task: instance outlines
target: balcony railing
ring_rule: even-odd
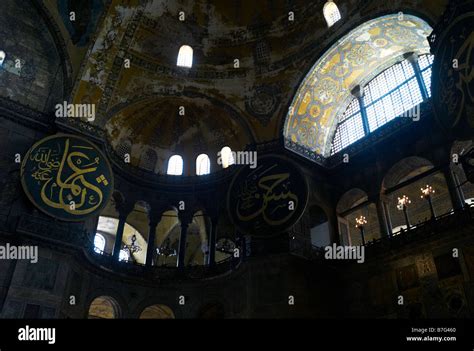
[[[137,262],[125,261],[117,261],[112,255],[105,253],[99,253],[95,251],[91,245],[83,251],[89,261],[95,265],[103,269],[119,274],[124,274],[131,277],[140,278],[150,280],[185,280],[189,279],[196,280],[210,279],[220,277],[229,274],[238,269],[241,263],[241,259],[232,256],[211,266],[207,265],[201,265],[187,266],[181,270],[176,267],[164,266],[146,266]]]
[[[391,250],[400,249],[411,243],[445,233],[452,233],[454,229],[459,232],[470,231],[472,234],[474,226],[474,204],[472,204],[460,209],[454,210],[430,220],[420,223],[415,226],[411,226],[409,230],[402,230],[395,233],[390,236],[386,236],[367,242],[365,246],[368,257]],[[301,237],[290,238],[290,253],[296,256],[302,257],[309,260],[324,260],[324,247],[317,247],[313,245],[309,239],[305,239]]]

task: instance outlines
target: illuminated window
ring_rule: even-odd
[[[128,251],[123,249],[121,251],[120,249],[119,256],[119,261],[129,261],[130,257],[130,255]]]
[[[220,154],[222,166],[224,168],[226,168],[235,163],[235,162],[232,151],[229,146],[226,146],[222,148]]]
[[[103,235],[97,233],[94,238],[94,251],[97,253],[101,254],[104,252],[106,241]]]
[[[193,50],[190,46],[186,45],[182,45],[180,49],[178,55],[177,62],[177,66],[190,68],[192,67],[193,59]]]
[[[381,73],[366,85],[364,89],[362,110],[358,99],[354,98],[340,119],[334,136],[331,151],[331,155],[335,154],[366,135],[364,128],[364,117],[367,128],[367,132],[370,133],[396,118],[402,116],[410,117],[409,112],[424,101],[422,89],[426,90],[429,99],[431,95],[431,74],[434,57],[430,55],[424,55],[419,57],[417,64],[413,65],[407,60],[397,63]]]
[[[182,175],[183,171],[183,160],[181,156],[177,155],[173,155],[169,160],[168,164],[167,173],[167,174],[172,175]]]
[[[4,61],[6,56],[5,52],[0,50],[0,65],[1,67]]]
[[[346,147],[351,144],[365,136],[364,131],[362,117],[359,103],[358,99],[354,99],[349,106],[343,115],[336,131],[333,141],[332,149],[332,153],[338,152]]]
[[[197,157],[196,162],[196,174],[199,175],[205,175],[210,173],[210,161],[209,157],[205,154],[201,154]]]
[[[336,4],[331,0],[324,5],[323,9],[323,13],[329,28],[335,24],[335,23],[341,19],[341,16],[338,8]]]
[[[419,57],[418,63],[423,79],[423,81],[427,90],[429,98],[430,96],[431,98],[431,81],[432,67],[434,60],[434,55],[427,54],[429,55],[424,55]]]

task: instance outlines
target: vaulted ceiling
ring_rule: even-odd
[[[50,94],[50,106],[70,97],[70,102],[95,104],[97,116],[92,123],[99,128],[107,129],[110,143],[117,146],[120,138],[133,131],[133,144],[155,148],[172,150],[177,142],[169,137],[168,129],[183,130],[177,140],[188,140],[194,145],[186,147],[185,157],[192,160],[202,151],[202,145],[218,145],[225,136],[228,144],[242,150],[248,142],[270,140],[282,137],[286,115],[300,84],[318,58],[340,38],[360,24],[384,14],[401,11],[418,14],[432,24],[444,11],[447,0],[399,0],[388,2],[373,0],[336,0],[343,19],[329,29],[322,15],[325,0],[241,0],[230,2],[211,0],[183,1],[145,0],[30,0],[39,11],[38,22],[47,24],[56,48],[49,44],[44,46],[62,60],[64,78],[54,74],[53,70],[38,71],[34,78],[38,81],[47,79],[63,81],[64,94]],[[185,43],[194,48],[194,62],[192,69],[183,69],[175,66],[179,47]],[[32,47],[12,48],[11,52],[17,50],[20,57],[34,56],[36,52]],[[191,114],[179,117],[171,110],[183,105]],[[1,6],[8,2],[22,4],[21,0],[3,0]],[[175,127],[178,122],[164,121],[180,118],[180,129]],[[15,18],[19,23],[26,14],[20,14]],[[186,130],[203,129],[197,134]],[[71,22],[71,10],[77,15]],[[184,21],[180,21],[180,12],[184,13]],[[130,116],[133,110],[140,117]],[[194,139],[183,136],[194,134]],[[130,68],[124,63],[130,59]],[[202,114],[203,121],[196,124]],[[167,98],[171,103],[165,108]]]

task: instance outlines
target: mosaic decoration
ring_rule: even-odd
[[[270,86],[264,85],[252,89],[253,94],[247,98],[246,103],[246,110],[251,114],[258,118],[258,119],[263,125],[267,125],[274,113],[280,102],[279,91],[278,86]]]
[[[339,40],[317,61],[301,84],[291,105],[285,122],[284,133],[285,139],[308,150],[325,157],[329,156],[332,138],[336,128],[338,116],[342,114],[347,106],[353,98],[350,91],[357,85],[364,85],[382,71],[397,62],[402,60],[402,55],[407,52],[415,52],[419,54],[429,53],[429,45],[426,38],[432,31],[431,27],[424,21],[417,17],[404,14],[402,19],[397,14],[382,17],[369,21],[358,27]]]
[[[267,237],[277,234],[286,230],[299,220],[306,206],[308,198],[308,187],[304,177],[296,166],[281,157],[272,155],[258,158],[257,166],[253,168],[246,166],[236,175],[230,187],[227,203],[229,214],[233,222],[243,232],[256,237]]]
[[[113,175],[108,161],[97,147],[85,139],[70,135],[54,135],[45,138],[36,143],[28,152],[24,158],[21,169],[21,179],[23,188],[27,196],[38,209],[51,216],[66,221],[79,221],[98,214],[108,201],[113,189]]]

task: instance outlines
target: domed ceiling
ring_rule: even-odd
[[[236,150],[243,150],[248,142],[273,140],[281,137],[283,122],[300,83],[309,69],[336,38],[363,22],[365,17],[374,18],[378,13],[416,7],[429,18],[435,18],[442,13],[446,0],[401,0],[396,3],[364,0],[336,0],[343,19],[329,29],[321,12],[326,1],[284,0],[264,0],[260,1],[240,0],[231,2],[210,0],[183,1],[141,0],[111,0],[104,8],[104,12],[90,41],[88,52],[80,67],[70,102],[80,104],[94,104],[96,108],[95,126],[106,128],[110,142],[116,146],[128,132],[133,145],[132,152],[150,147],[160,152],[159,158],[165,159],[177,147],[186,149],[194,155],[198,148],[184,145],[184,140],[195,144],[220,145],[223,134],[228,145],[235,145]],[[179,49],[183,45],[190,45],[194,51],[192,69],[177,67],[176,62]],[[194,120],[167,121],[172,118],[176,119],[179,104],[193,112],[188,116]],[[286,123],[291,129],[288,135],[299,142],[303,140],[298,134],[303,124]],[[224,132],[219,122],[211,122],[211,118],[224,119],[235,131]],[[183,130],[179,140],[173,139],[168,130]],[[144,128],[145,113],[140,110],[147,111],[148,119],[158,118],[160,122],[147,121]],[[173,101],[167,108],[165,101],[171,97]],[[184,21],[179,20],[181,11],[184,15]],[[198,128],[209,128],[198,133]],[[192,128],[188,134],[186,128]]]

